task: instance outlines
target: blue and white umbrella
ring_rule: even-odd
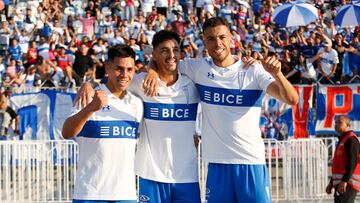
[[[353,3],[345,5],[341,7],[337,10],[337,14],[334,20],[335,25],[337,25],[341,27],[351,26],[355,26],[360,25],[360,2],[353,2]]]
[[[318,19],[318,10],[312,5],[301,1],[297,1],[295,2],[290,2],[280,6],[276,7],[273,13],[272,17],[273,21],[274,21],[284,27],[301,26],[305,26]]]

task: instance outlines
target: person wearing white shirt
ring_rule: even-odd
[[[141,3],[142,8],[141,6],[143,13],[144,11],[144,16],[147,17],[151,14],[152,10],[152,8],[154,5],[154,0],[142,0],[142,5]]]
[[[74,109],[74,114],[65,120],[62,132],[64,138],[69,139],[76,136],[79,147],[79,160],[74,190],[73,203],[109,202],[118,203],[137,203],[136,188],[136,183],[134,171],[134,165],[135,151],[138,127],[142,119],[143,111],[142,103],[140,99],[126,90],[130,84],[135,73],[135,53],[128,45],[118,45],[109,49],[106,71],[108,75],[108,82],[99,86],[91,102],[79,111]]]
[[[324,47],[325,48],[320,49],[318,54],[320,55],[320,60],[318,64],[319,74],[318,78],[322,77],[320,81],[320,83],[326,84],[330,84],[333,83],[334,75],[336,71],[337,65],[339,62],[338,55],[337,51],[332,48],[332,44],[330,41],[326,41],[323,43]]]
[[[179,63],[179,71],[185,74],[195,83],[201,99],[202,121],[202,136],[203,158],[208,164],[208,171],[206,185],[206,198],[208,203],[260,202],[265,203],[271,202],[271,189],[265,161],[265,151],[259,125],[262,98],[265,92],[278,99],[288,104],[295,105],[298,100],[298,96],[293,86],[289,83],[281,72],[281,63],[274,57],[268,57],[259,64],[252,65],[248,69],[239,58],[231,55],[230,49],[232,38],[228,22],[224,18],[215,17],[206,20],[203,27],[204,31],[204,44],[211,58],[189,59]],[[157,72],[151,69],[144,83],[149,95],[157,95],[153,88],[157,83]]]
[[[163,16],[167,17],[167,11],[169,4],[168,6],[168,1],[166,0],[156,0],[155,3],[156,8],[158,13],[162,14]]]
[[[143,81],[146,75],[142,73],[138,74],[129,88],[132,92],[143,100],[144,108],[144,119],[140,128],[140,137],[135,160],[135,172],[139,177],[139,198],[140,202],[154,203],[180,202],[187,203],[200,203],[200,193],[197,166],[197,156],[194,140],[197,111],[199,99],[194,83],[187,77],[179,73],[177,67],[180,57],[179,36],[174,32],[163,30],[155,34],[153,41],[153,45],[154,49],[153,53],[154,59],[159,66],[159,95],[153,97],[149,97],[145,95],[143,87]],[[88,83],[82,87],[84,93],[91,95],[92,91],[91,85]],[[78,95],[84,95],[80,91]]]
[[[200,193],[197,166],[197,155],[194,141],[195,129],[195,124],[199,99],[195,85],[189,78],[179,73],[177,67],[180,57],[180,37],[174,32],[163,30],[155,34],[153,40],[153,59],[159,67],[159,96],[151,97],[146,96],[143,87],[143,80],[147,74],[143,73],[134,78],[134,82],[130,89],[143,100],[144,106],[144,119],[135,161],[135,172],[139,177],[139,198],[140,202],[146,199],[148,203],[168,203],[166,202],[200,203]]]
[[[121,35],[120,31],[117,28],[115,31],[114,37],[110,38],[108,42],[109,44],[109,46],[114,46],[118,44],[125,44],[125,41]]]

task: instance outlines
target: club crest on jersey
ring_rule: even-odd
[[[110,111],[110,106],[109,105],[105,105],[107,106],[102,107],[102,111]]]
[[[139,203],[148,203],[150,201],[150,197],[149,197],[145,195],[140,195],[139,198]]]
[[[207,76],[209,79],[214,79],[215,75],[214,77],[214,73],[209,72],[208,71]]]

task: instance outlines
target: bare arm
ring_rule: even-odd
[[[281,63],[273,57],[268,57],[267,59],[262,61],[265,70],[271,74],[275,79],[275,81],[270,84],[267,89],[266,92],[275,98],[276,98],[288,104],[293,105],[297,104],[298,100],[298,95],[295,89],[282,73],[281,70]]]
[[[97,91],[95,94],[92,102],[86,106],[76,114],[68,118],[64,123],[62,131],[62,134],[65,139],[69,139],[76,136],[78,134],[79,134],[82,129],[87,121],[93,114],[95,112],[99,110],[104,106],[107,104],[107,97],[105,92],[103,91]]]
[[[149,64],[148,73],[145,78],[143,84],[144,89],[147,96],[155,96],[157,93],[158,83],[157,79],[159,76],[157,71],[157,67],[155,62],[152,60],[150,60]]]

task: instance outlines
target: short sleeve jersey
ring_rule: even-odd
[[[142,119],[143,111],[142,101],[137,97],[128,92],[122,100],[116,97],[109,91],[105,85],[101,85],[97,88],[106,91],[108,99],[108,104],[100,110],[94,113],[86,123],[81,131],[76,138],[79,146],[79,159],[75,185],[74,199],[89,200],[136,200],[136,190],[134,168],[135,148],[139,123]]]
[[[195,131],[195,123],[199,98],[194,83],[187,77],[179,74],[178,80],[172,86],[168,86],[159,79],[159,95],[154,97],[146,97],[141,84],[146,74],[142,73],[135,77],[129,90],[143,99],[144,107],[144,119],[141,125],[140,132],[140,138],[135,160],[135,170],[136,174],[144,178],[160,182],[173,183],[186,183],[198,181],[197,162],[197,156],[193,138]]]
[[[226,68],[217,67],[213,62],[211,58],[200,58],[181,61],[179,66],[180,72],[184,73],[192,79],[196,85],[201,99],[202,115],[202,130],[203,154],[205,161],[213,163],[242,164],[265,164],[264,149],[264,144],[261,135],[259,124],[262,100],[265,91],[270,83],[275,79],[267,72],[263,68],[260,64],[255,65],[247,69],[243,69],[243,62],[240,60]]]

